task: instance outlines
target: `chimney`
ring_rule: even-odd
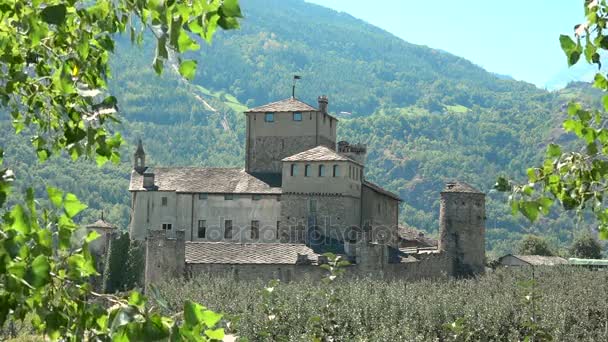
[[[328,99],[326,95],[322,95],[318,97],[318,110],[323,113],[326,114],[327,114],[328,103]]]
[[[152,189],[155,187],[154,180],[155,177],[154,174],[150,168],[148,168],[143,174],[143,187],[147,189]]]

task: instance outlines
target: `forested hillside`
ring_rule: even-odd
[[[569,88],[559,93],[550,93],[526,83],[498,77],[462,58],[437,50],[411,44],[351,16],[298,0],[242,0],[244,18],[240,31],[218,32],[211,46],[202,45],[200,52],[193,55],[199,66],[195,79],[189,84],[169,68],[158,78],[150,65],[153,57],[130,45],[128,36],[121,38],[115,53],[110,88],[118,100],[122,123],[114,125],[130,145],[124,146],[121,164],[96,168],[94,161],[71,163],[68,158],[54,158],[38,166],[26,132],[14,137],[8,116],[4,115],[0,124],[0,142],[5,146],[8,164],[25,173],[17,175],[22,186],[31,184],[41,193],[46,183],[75,192],[90,208],[81,219],[93,222],[104,208],[107,218],[124,228],[128,225],[130,196],[127,190],[133,145],[137,138],[143,138],[149,165],[186,165],[243,166],[244,122],[241,112],[247,108],[291,96],[291,75],[301,75],[296,96],[315,106],[317,95],[326,94],[330,100],[330,110],[341,119],[338,133],[341,139],[368,144],[368,178],[398,193],[405,199],[400,216],[403,223],[431,232],[437,231],[439,192],[446,180],[455,179],[466,181],[488,192],[499,174],[520,175],[543,153],[547,143],[560,138],[561,107],[568,99],[587,89]],[[574,221],[563,214],[555,214],[530,227],[526,220],[510,216],[510,209],[501,195],[490,192],[487,201],[488,247],[498,253],[507,252],[522,233],[532,231],[549,232],[556,242],[569,240]],[[142,44],[156,44],[150,36]]]

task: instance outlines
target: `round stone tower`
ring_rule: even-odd
[[[485,194],[465,183],[459,182],[448,182],[445,189],[441,192],[440,207],[440,234],[439,249],[453,260],[452,274],[458,277],[476,275],[484,272],[485,250]]]

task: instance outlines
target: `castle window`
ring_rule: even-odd
[[[261,199],[261,195],[259,194],[253,194],[252,196],[252,200],[255,201],[257,201]]]
[[[234,194],[228,193],[230,194],[225,194],[224,197],[225,200],[233,200],[234,198]]]
[[[298,112],[294,112],[293,115],[293,121],[302,121],[302,113]]]
[[[198,238],[205,238],[206,234],[206,220],[199,220],[198,223],[198,235],[197,233]]]
[[[171,230],[172,228],[172,224],[162,224],[162,229],[165,230]]]
[[[290,175],[292,176],[296,176],[297,174],[297,164],[291,164],[291,168]]]
[[[311,175],[311,165],[307,164],[305,166],[305,177],[310,177]]]
[[[323,165],[319,165],[318,174],[319,177],[324,177],[325,175],[325,166]]]
[[[270,113],[272,112],[269,113],[265,113],[265,117],[264,118],[265,122],[274,122],[274,113]]]
[[[310,199],[309,202],[309,213],[316,213],[317,211],[317,201],[314,199]]]
[[[333,165],[333,177],[339,177],[339,165]]]
[[[208,194],[206,193],[199,193],[199,200],[204,200],[208,199]]]
[[[162,197],[161,200],[161,205],[163,206],[167,206],[168,202],[168,198],[166,197]]]
[[[280,223],[280,221],[277,221],[276,224],[276,239],[279,239]]]
[[[224,227],[224,238],[227,239],[231,239],[232,237],[232,220],[225,220]]]
[[[259,237],[259,221],[255,220],[254,220],[252,221],[251,222],[251,231],[250,233],[251,239],[258,239]]]
[[[349,165],[349,178],[352,178],[352,166]]]

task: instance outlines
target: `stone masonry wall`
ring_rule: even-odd
[[[231,277],[236,280],[247,281],[252,281],[259,280],[265,282],[274,279],[278,279],[283,282],[298,281],[309,279],[317,280],[321,278],[326,271],[315,265],[271,264],[188,264],[186,270],[188,277],[206,276]]]
[[[440,209],[440,234],[439,249],[450,257],[454,262],[454,272],[459,276],[467,276],[484,272],[485,252],[485,195],[477,193],[467,193],[445,192],[441,194]]]
[[[246,157],[249,158],[249,172],[282,173],[282,159],[321,145],[335,150],[335,142],[323,136],[318,136],[318,139],[314,136],[298,136],[294,137],[284,136],[261,136],[249,140],[249,150]]]
[[[176,231],[175,238],[167,239],[165,231],[156,231],[150,230],[146,239],[145,274],[145,287],[147,288],[149,284],[159,282],[163,280],[183,277],[185,273],[185,231]]]
[[[352,227],[358,227],[360,222],[360,200],[357,198],[342,196],[326,196],[310,194],[283,194],[281,200],[281,208],[280,231],[281,241],[305,243],[307,238],[307,227],[310,221],[311,216],[315,218],[318,229],[321,234],[341,241],[348,235]],[[316,213],[311,213],[310,202],[312,200],[316,201]]]

